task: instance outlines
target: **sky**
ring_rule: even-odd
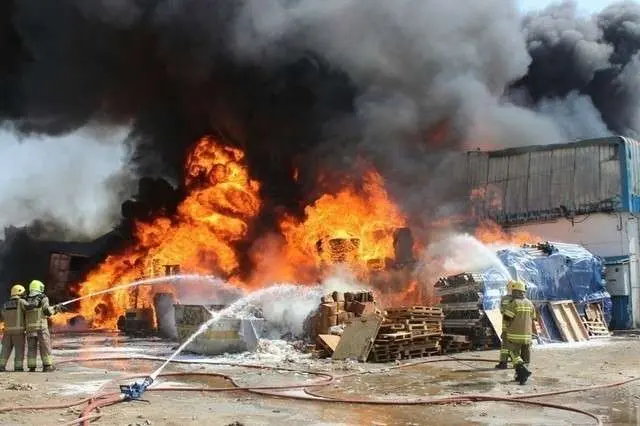
[[[616,2],[615,0],[575,0],[577,3],[580,10],[590,14],[600,11],[609,5]],[[535,10],[543,8],[550,4],[561,2],[558,0],[555,1],[551,0],[517,0],[522,10],[526,12],[527,11]]]

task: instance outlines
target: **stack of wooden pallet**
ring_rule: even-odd
[[[441,344],[441,349],[443,354],[448,354],[461,352],[468,351],[472,349],[472,343],[468,336],[462,335],[447,334],[443,334]]]
[[[435,285],[436,293],[441,299],[440,306],[445,314],[444,327],[444,332],[448,334],[467,336],[473,348],[478,349],[489,349],[499,346],[500,342],[488,317],[482,307],[485,285],[482,274],[464,273],[440,279]]]
[[[440,342],[442,335],[442,321],[444,317],[441,309],[436,307],[418,306],[413,307],[388,309],[385,313],[384,319],[374,343],[370,358],[373,362],[388,362],[400,359],[410,359],[440,354]]]

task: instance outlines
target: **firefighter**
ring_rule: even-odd
[[[52,361],[52,350],[50,336],[48,326],[48,318],[61,310],[59,306],[50,306],[48,298],[44,293],[45,286],[41,281],[33,280],[29,285],[29,295],[27,299],[28,304],[25,316],[26,320],[27,348],[27,365],[30,372],[36,371],[37,362],[37,353],[39,348],[44,372],[55,371]]]
[[[10,299],[4,303],[1,315],[4,321],[5,328],[2,340],[2,351],[0,357],[0,372],[5,371],[6,365],[13,349],[15,348],[14,363],[14,371],[23,371],[24,354],[25,346],[25,311],[28,303],[23,298],[25,295],[25,289],[22,285],[16,284],[10,289]]]
[[[536,312],[533,304],[525,295],[526,287],[524,283],[520,281],[514,281],[512,285],[512,301],[505,307],[503,315],[506,319],[508,323],[506,334],[507,347],[516,373],[515,379],[519,384],[524,385],[531,374],[527,364],[526,365],[522,355],[528,358],[527,361],[530,362],[530,349],[532,338],[533,322],[536,318]]]
[[[507,305],[511,302],[512,298],[511,294],[513,281],[509,280],[506,287],[506,294],[501,298],[500,311],[502,315],[502,322],[501,345],[499,363],[494,367],[497,369],[508,369],[509,351],[506,341],[506,330],[508,326],[508,322],[504,315],[504,311]]]

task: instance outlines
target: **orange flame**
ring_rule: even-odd
[[[303,220],[283,214],[279,222],[281,234],[267,235],[254,243],[249,253],[254,265],[253,274],[247,282],[241,282],[239,276],[239,260],[234,246],[247,235],[250,223],[260,213],[259,183],[251,179],[241,150],[223,146],[210,137],[204,137],[193,146],[186,160],[184,185],[187,195],[172,217],[162,216],[148,222],[136,222],[134,226],[134,244],[121,253],[111,255],[79,285],[78,295],[83,296],[141,279],[166,275],[168,270],[177,267],[183,273],[214,274],[240,286],[261,286],[280,281],[311,283],[323,278],[331,265],[346,264],[361,279],[386,292],[388,304],[421,303],[429,296],[428,289],[409,270],[387,271],[388,261],[394,258],[394,235],[397,228],[407,227],[407,218],[390,198],[381,176],[372,168],[365,174],[362,185],[347,184],[335,194],[325,194],[305,208]],[[138,287],[135,291],[124,290],[81,300],[79,313],[94,327],[115,328],[119,316],[132,307],[152,308],[153,296],[159,292],[176,293],[171,285]],[[517,244],[537,242],[537,238],[524,232],[508,233],[492,222],[484,220],[476,230],[476,237],[484,243],[506,243]],[[476,192],[473,196],[488,201],[487,192]],[[423,247],[427,242],[415,240],[413,249]],[[297,180],[299,171],[295,169],[292,176]]]
[[[215,273],[225,276],[233,275],[239,266],[238,259],[232,245],[246,235],[248,228],[247,222],[259,212],[261,205],[258,195],[259,183],[249,178],[247,167],[243,164],[244,154],[241,150],[221,146],[208,136],[196,142],[187,159],[185,184],[189,195],[179,206],[176,217],[160,217],[149,223],[136,222],[134,233],[136,244],[120,254],[109,256],[98,269],[89,274],[85,282],[80,285],[78,293],[82,296],[107,289],[121,283],[128,283],[144,277],[164,276],[163,266],[178,265],[182,272],[210,274]],[[161,291],[174,293],[173,287],[154,286],[150,287],[139,287],[138,294],[125,290],[110,293],[99,298],[89,298],[81,301],[80,314],[91,321],[91,325],[115,328],[118,317],[134,304],[133,300],[142,301],[144,307],[151,307],[152,294]]]
[[[309,269],[318,270],[324,266],[339,263],[349,263],[356,271],[364,272],[385,266],[385,260],[394,256],[393,237],[395,229],[406,226],[406,218],[389,198],[381,176],[375,170],[365,174],[363,188],[356,188],[352,185],[347,186],[334,195],[326,194],[321,197],[313,204],[305,208],[305,219],[301,222],[292,217],[285,217],[280,224],[286,243],[286,257],[290,263]]]
[[[507,244],[520,246],[524,244],[535,244],[543,240],[525,231],[508,231],[504,229],[499,225],[492,221],[484,220],[477,227],[475,231],[475,237],[484,244]]]

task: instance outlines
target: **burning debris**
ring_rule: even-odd
[[[73,290],[81,297],[124,283],[175,273],[162,270],[177,266],[185,273],[213,274],[247,291],[279,282],[313,285],[327,276],[334,265],[347,265],[364,284],[381,292],[385,301],[410,304],[435,303],[431,282],[416,275],[420,251],[439,238],[436,223],[443,221],[452,229],[453,215],[468,216],[468,196],[463,177],[450,178],[451,159],[464,148],[546,143],[569,136],[538,105],[551,95],[571,103],[570,90],[554,91],[538,83],[547,58],[563,46],[549,43],[538,22],[559,9],[603,54],[596,63],[616,69],[616,84],[626,85],[633,61],[617,51],[629,34],[611,36],[611,22],[634,22],[633,6],[609,8],[594,22],[586,23],[575,17],[567,5],[525,18],[526,35],[522,35],[521,19],[507,0],[479,9],[401,1],[393,4],[376,0],[365,6],[349,0],[333,8],[318,1],[317,9],[304,7],[305,2],[211,2],[210,6],[156,2],[123,9],[106,3],[91,5],[73,0],[44,11],[25,2],[7,2],[0,30],[6,36],[3,99],[0,115],[16,133],[62,134],[84,126],[106,128],[130,126],[135,169],[142,177],[137,196],[121,207],[130,241],[78,281]],[[117,328],[118,319],[131,309],[154,309],[154,294],[177,292],[168,280],[167,285],[146,286],[81,300],[75,310],[93,327]],[[634,126],[616,124],[594,91],[587,91],[611,128],[620,131]],[[606,75],[597,66],[578,81],[595,80]],[[407,43],[405,37],[421,41],[408,51],[396,47]],[[423,40],[448,40],[446,48]],[[101,58],[98,71],[88,58]],[[552,73],[577,72],[576,66]],[[521,102],[523,91],[532,102]],[[264,16],[283,18],[269,22]]]

